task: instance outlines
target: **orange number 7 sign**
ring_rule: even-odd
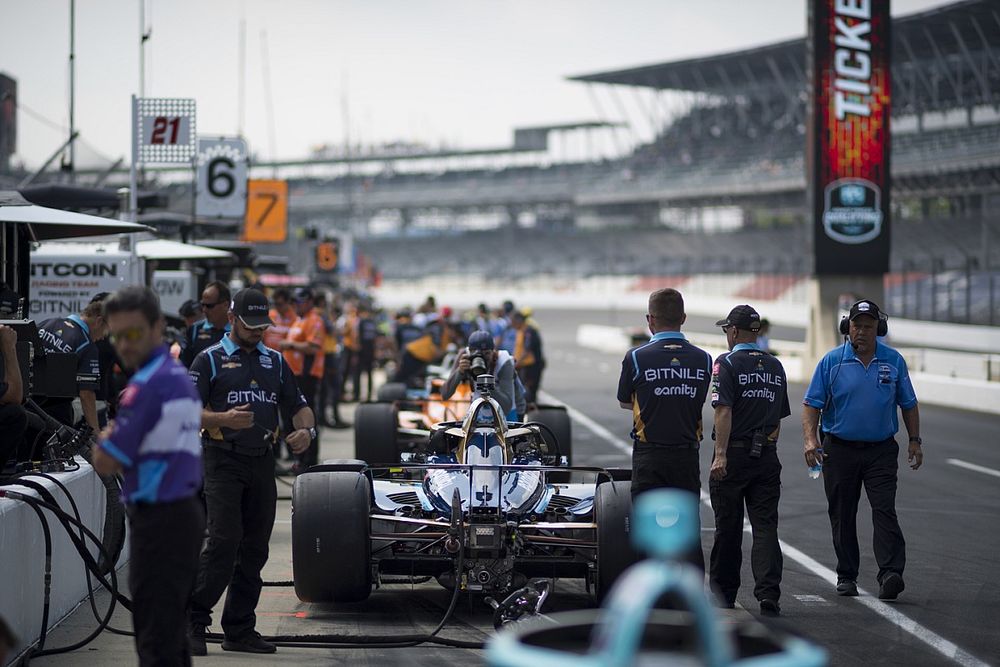
[[[241,240],[247,242],[280,243],[287,239],[287,218],[288,190],[287,180],[248,180],[246,213]]]

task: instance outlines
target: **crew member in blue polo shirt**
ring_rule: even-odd
[[[279,413],[291,418],[282,421],[292,427],[284,439],[295,455],[304,452],[317,436],[314,416],[282,354],[263,345],[264,331],[272,324],[267,297],[256,289],[243,289],[234,296],[229,314],[231,329],[220,342],[199,354],[189,371],[204,407],[202,414],[205,472],[204,490],[208,513],[208,541],[203,551],[195,590],[191,599],[191,642],[193,655],[206,655],[205,628],[211,624],[211,612],[228,586],[228,594],[220,621],[224,635],[223,650],[273,654],[276,645],[264,641],[255,629],[255,611],[262,588],[261,571],[267,561],[276,508],[274,444],[279,434]]]
[[[129,287],[116,292],[103,305],[117,353],[125,366],[135,371],[122,396],[115,420],[102,434],[92,458],[95,469],[104,475],[125,471],[122,493],[130,516],[130,585],[136,648],[141,666],[191,664],[187,633],[187,605],[195,580],[205,524],[204,512],[197,496],[202,480],[200,429],[201,404],[185,369],[172,358],[163,342],[164,323],[156,294],[146,287]]]
[[[876,339],[887,334],[887,318],[873,301],[864,300],[854,303],[839,327],[846,340],[843,345],[827,353],[817,366],[804,399],[803,418],[805,460],[810,467],[821,462],[837,561],[837,594],[856,597],[860,561],[856,519],[861,489],[863,485],[872,508],[874,552],[878,568],[879,599],[896,599],[904,589],[905,543],[895,511],[899,446],[894,439],[898,429],[897,407],[902,410],[903,420],[909,435],[908,460],[914,470],[920,467],[923,459],[917,400],[904,359],[898,352]]]
[[[218,343],[230,328],[228,317],[231,293],[227,285],[220,281],[214,281],[207,284],[202,293],[200,306],[205,318],[189,326],[186,330],[179,359],[184,366],[190,368],[194,360],[200,352]]]
[[[777,535],[781,466],[776,452],[781,419],[790,414],[785,371],[776,358],[760,349],[756,343],[761,321],[759,314],[750,305],[738,305],[724,319],[715,323],[725,331],[730,352],[719,356],[714,364],[711,401],[716,414],[713,435],[715,447],[709,486],[716,527],[710,567],[710,582],[723,607],[733,607],[740,584],[744,506],[753,529],[751,564],[755,582],[754,593],[763,615],[780,615],[779,601],[783,562]]]
[[[648,299],[647,325],[652,336],[650,341],[629,351],[623,359],[617,395],[621,407],[632,411],[633,425],[631,436],[633,441],[631,493],[633,497],[647,490],[666,487],[686,490],[696,495],[700,493],[699,447],[702,436],[702,409],[707,396],[711,372],[711,355],[688,342],[680,330],[686,319],[682,295],[675,289],[665,288],[653,292]],[[699,543],[688,558],[704,571],[704,556]]]
[[[75,314],[65,318],[55,318],[44,321],[39,326],[39,336],[45,351],[77,354],[77,388],[85,421],[95,433],[100,430],[96,403],[97,392],[101,382],[101,369],[98,349],[95,343],[107,336],[107,326],[103,316],[103,300],[95,300],[88,304],[79,315]],[[41,407],[62,423],[72,426],[74,421],[72,399],[60,398],[50,398],[41,403]]]

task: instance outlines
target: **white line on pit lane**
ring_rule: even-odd
[[[944,656],[965,667],[989,667],[989,665],[962,649],[952,642],[938,635],[870,594],[859,587],[860,596],[853,599],[926,644]],[[616,448],[631,455],[631,447],[608,430],[587,416],[549,394],[544,393],[552,402],[564,405],[570,417]],[[783,554],[795,561],[832,586],[836,585],[837,577],[836,573],[803,552],[779,539],[779,544]],[[710,507],[709,495],[704,490],[700,493],[702,501]]]
[[[951,465],[993,476],[1000,477],[1000,471],[990,468],[971,463],[959,459],[949,458],[946,462]]]

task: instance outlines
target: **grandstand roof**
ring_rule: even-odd
[[[897,101],[904,110],[928,110],[1000,102],[1000,7],[995,0],[964,0],[952,4],[893,19],[893,77]],[[573,81],[614,84],[666,90],[704,92],[726,96],[769,91],[790,96],[799,94],[805,84],[806,38],[800,38],[743,50],[709,56],[569,77]]]

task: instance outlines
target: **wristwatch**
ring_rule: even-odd
[[[918,436],[913,436],[909,437],[909,442],[919,444],[917,445],[922,445],[922,439]]]
[[[311,439],[315,439],[318,437],[318,433],[315,427],[310,427],[308,430]]]

